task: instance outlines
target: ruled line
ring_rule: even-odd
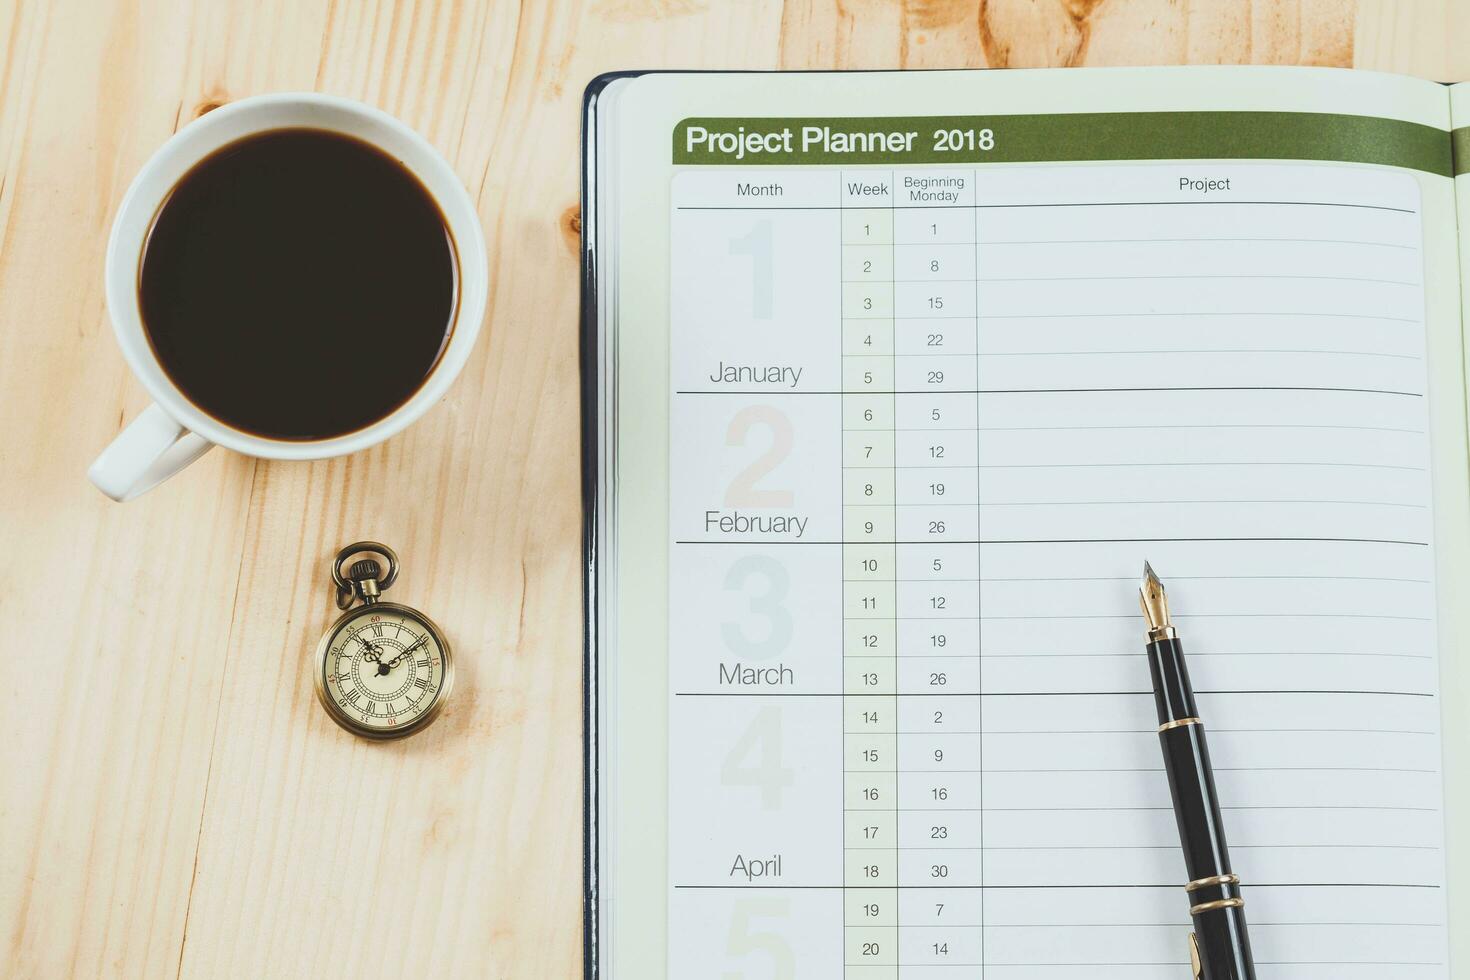
[[[1393,582],[1428,585],[1431,580],[1424,578],[1365,575],[1284,575],[1276,574],[1244,575],[1201,575],[1171,574],[1170,581],[1266,581],[1279,580],[1302,581],[1346,581]],[[982,577],[981,581],[1002,583],[1080,581],[1105,581],[1137,583],[1137,576],[1006,576],[1002,577]],[[900,579],[897,581],[934,581],[931,579]]]
[[[946,844],[941,847],[922,845],[899,845],[894,849],[902,851],[927,852],[945,851],[968,852],[1013,851],[1136,851],[1140,850],[1179,851],[1180,844],[1175,842],[1166,844],[1061,844],[969,846]],[[1437,847],[1426,845],[1370,844],[1244,844],[1231,842],[1231,850],[1268,849],[1331,849],[1439,851]],[[887,849],[883,847],[853,849],[876,851]],[[925,811],[930,813],[947,811]]]
[[[1079,431],[1226,430],[1327,430],[1384,432],[1423,435],[1426,430],[1377,426],[1341,425],[1200,423],[1194,424],[1085,425],[985,426],[980,427],[980,432],[1028,432],[1045,431],[1066,432]],[[865,426],[860,428],[842,428],[844,433],[901,432],[907,433],[962,432],[976,431],[970,426],[895,427],[877,426]],[[952,393],[941,390],[932,393],[938,397]],[[960,395],[970,395],[976,392],[961,392]],[[693,393],[709,394],[714,392],[688,392]]]
[[[682,539],[673,542],[680,545],[735,545],[739,546],[808,545],[836,546],[856,544],[872,546],[909,545],[986,545],[991,546],[1016,545],[1142,543],[1233,543],[1256,542],[1301,542],[1370,544],[1427,547],[1429,542],[1412,540],[1307,536],[1295,537],[1243,536],[1239,537],[1180,537],[1053,539],[967,539],[894,540],[872,539],[837,541],[770,539],[720,539],[704,540]]]
[[[1262,237],[1191,237],[1186,238],[1065,239],[1045,240],[994,240],[972,243],[984,247],[1048,245],[1138,244],[1249,243],[1322,244],[1394,248],[1413,251],[1417,250],[1417,245],[1400,243],[1360,240]]]
[[[678,389],[676,395],[802,395],[862,397],[884,395],[933,395],[1067,394],[1102,394],[1241,391],[1306,392],[1326,392],[1382,395],[1423,398],[1423,393],[1397,390],[1330,386],[1262,386],[1178,386],[1156,387],[985,389],[974,388],[966,389],[953,388],[904,390],[882,389],[844,390],[840,389],[780,389],[766,388],[744,389]]]
[[[1178,929],[1180,924],[1176,922],[1073,922],[1027,923],[1005,922],[985,925],[977,923],[917,924],[910,927],[915,929],[944,930],[984,928],[997,930],[1001,929],[1060,928],[1095,928],[1102,929],[1125,928],[1159,928]],[[1348,922],[1326,921],[1302,921],[1284,922],[1269,920],[1261,920],[1251,917],[1250,929],[1265,927],[1341,927],[1390,928],[1441,928],[1445,923],[1388,922],[1360,921]],[[1081,966],[1091,964],[1075,964]]]
[[[817,211],[850,210],[929,211],[975,209],[1004,209],[1128,207],[1224,206],[1321,207],[1387,211],[1406,214],[1417,214],[1418,210],[1384,205],[1350,202],[1272,200],[1202,200],[1168,201],[1135,201],[1053,202],[948,204],[939,203],[874,205],[866,208],[861,205],[784,205],[762,204],[718,205],[676,205],[674,209],[681,211]]]
[[[891,890],[906,889],[1023,891],[1028,890],[1111,890],[1158,889],[1179,890],[1178,882],[1159,883],[985,884],[981,885],[949,884],[861,885],[789,884],[727,884],[674,884],[679,889],[742,890]],[[1273,888],[1311,888],[1316,889],[1339,888],[1367,888],[1440,890],[1443,886],[1434,883],[1329,882],[1250,882],[1250,890]]]
[[[1048,691],[964,692],[876,692],[863,696],[912,698],[925,697],[1000,697],[1004,698],[1027,697],[1153,697],[1152,690],[1068,691],[1052,690]],[[1367,696],[1434,698],[1434,692],[1334,689],[1264,689],[1260,690],[1196,690],[1198,696],[1230,695]],[[843,692],[797,692],[760,689],[747,691],[686,691],[674,692],[677,697],[769,697],[812,698],[845,697]],[[895,658],[879,656],[871,659],[891,660]],[[850,656],[846,659],[865,659]]]
[[[1312,499],[1279,499],[1170,499],[1148,500],[1062,500],[1052,501],[1018,500],[980,501],[978,507],[1067,507],[1071,506],[1206,505],[1237,504],[1270,505],[1298,504],[1309,505],[1382,506],[1424,510],[1428,508],[1427,504],[1393,501],[1371,500]],[[910,508],[972,507],[976,504],[921,504],[903,504]]]
[[[1033,654],[1029,653],[999,654],[986,651],[981,654],[981,660],[992,661],[1003,659],[1026,661],[1036,659],[1058,659],[1062,658],[1129,661],[1138,659],[1139,654],[1096,653],[1092,654]],[[1383,656],[1398,659],[1433,659],[1432,655],[1392,655],[1367,652],[1361,653],[1318,653],[1306,652],[1291,654],[1258,653],[1215,654],[1191,652],[1190,657],[1251,656],[1277,657],[1284,656],[1369,657]],[[896,656],[900,663],[919,663],[950,660],[957,661],[974,660],[974,655],[968,652],[952,653],[916,653],[908,651],[901,651],[896,655],[881,656],[876,659],[892,659]],[[848,654],[845,659],[854,661],[875,659],[872,657],[859,654]]]
[[[1051,319],[1136,318],[1174,317],[1181,318],[1219,317],[1258,317],[1321,318],[1372,320],[1418,324],[1422,322],[1421,318],[1370,314],[1318,311],[1141,311],[1134,312],[1119,311],[1120,312],[1009,314],[979,314],[973,317],[955,317],[955,319]],[[891,317],[897,319],[931,319],[923,316],[900,316]],[[881,319],[870,317],[852,317],[848,319]]]
[[[1303,274],[1270,274],[1237,273],[1233,274],[1165,274],[1014,277],[991,277],[974,280],[981,283],[1115,281],[1243,280],[1336,281],[1416,287],[1423,286],[1420,282],[1353,276]],[[945,280],[895,280],[894,283],[919,283]]]
[[[939,349],[910,352],[900,351],[882,354],[848,354],[848,358],[866,360],[886,360],[892,358],[924,358],[934,360],[946,360],[969,361],[977,358],[1018,357],[1073,356],[1103,357],[1108,356],[1161,355],[1199,354],[1204,355],[1239,354],[1294,354],[1379,357],[1413,360],[1420,360],[1419,355],[1392,352],[1316,349],[1239,348],[1231,349],[1175,348],[1171,349],[1067,350],[1039,351],[1004,351],[952,352],[947,349]],[[933,319],[966,319],[961,317]],[[848,394],[861,393],[848,390]]]
[[[1067,774],[1090,773],[1165,773],[1165,767],[1081,767],[1041,768],[1031,767],[1011,769],[993,768],[985,769],[904,770],[903,774],[913,776],[977,775],[992,774]],[[1236,767],[1214,766],[1213,772],[1336,772],[1438,774],[1437,769],[1358,766],[1246,766]],[[846,775],[870,775],[892,771],[885,770],[843,769]],[[871,812],[871,808],[851,808],[863,812]],[[1096,849],[1111,849],[1101,845]]]
[[[898,278],[874,274],[852,279],[843,278],[842,285],[870,286],[927,285],[976,285],[989,283],[1123,281],[1238,280],[1340,281],[1415,287],[1423,286],[1420,282],[1370,277],[1295,273],[1246,273],[1224,274],[1187,273],[1179,274],[1090,275],[1072,276],[954,278],[940,276],[911,278]],[[912,247],[921,248],[932,255],[935,248],[975,248],[981,243],[963,242],[944,242],[940,243],[912,243]],[[896,247],[904,247],[904,242]]]
[[[1096,357],[1113,356],[1155,355],[1290,354],[1379,357],[1413,360],[1420,360],[1420,355],[1388,352],[1321,349],[1292,349],[1258,348],[1222,349],[1176,348],[1170,349],[1069,350],[1041,351],[982,351],[977,355],[982,358],[1009,357],[1080,356]],[[847,356],[861,359],[916,358],[970,360],[978,356],[973,352],[952,353],[937,349],[917,352],[896,352],[889,354],[864,354]]]
[[[890,732],[878,733],[871,731],[845,731],[844,735],[869,736],[876,734],[921,735],[927,738],[971,737],[976,738],[997,735],[1085,735],[1108,734],[1154,736],[1157,727],[1121,729],[986,729],[968,730],[896,729]],[[1208,726],[1209,733],[1290,734],[1353,734],[1439,736],[1440,732],[1425,730],[1354,728],[1224,728]],[[942,769],[929,770],[921,769],[911,771],[946,772]],[[975,697],[972,693],[957,695],[957,697]]]

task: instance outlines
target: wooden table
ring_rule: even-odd
[[[578,109],[584,83],[599,71],[636,67],[835,68],[1248,62],[1354,65],[1453,80],[1470,78],[1470,1],[1276,0],[789,0],[628,0],[362,3],[349,0],[4,1],[0,13],[0,620],[9,693],[0,704],[0,975],[20,977],[574,977],[581,961],[581,753],[577,353]],[[311,88],[366,100],[406,119],[445,153],[478,201],[492,260],[492,289],[485,335],[451,396],[408,432],[358,457],[312,464],[262,463],[218,450],[139,502],[111,504],[84,481],[86,464],[147,401],[114,345],[102,297],[102,259],[109,221],[132,174],[170,133],[210,107],[251,93]],[[398,745],[365,744],[339,731],[314,702],[307,655],[334,614],[325,565],[336,546],[364,536],[395,544],[406,564],[394,597],[421,605],[447,628],[460,655],[456,697],[433,729]]]

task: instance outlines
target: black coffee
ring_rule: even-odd
[[[174,384],[203,411],[237,429],[281,440],[315,440],[356,431],[390,414],[412,396],[436,365],[451,332],[458,289],[453,241],[437,205],[415,176],[387,154],[357,139],[321,130],[285,129],[252,136],[223,147],[191,169],[174,188],[156,216],[140,265],[139,294],[143,322],[154,351]]]

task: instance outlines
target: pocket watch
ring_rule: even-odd
[[[341,549],[333,559],[331,571],[338,607],[346,612],[330,627],[317,646],[313,662],[316,693],[327,713],[342,727],[359,736],[372,739],[392,739],[412,734],[430,724],[450,694],[454,677],[451,649],[441,630],[422,612],[401,604],[384,601],[379,596],[395,582],[400,567],[397,553],[379,542],[360,541]],[[343,567],[348,559],[365,554],[381,556],[387,563],[386,573],[378,560],[366,557],[352,563],[344,576]]]

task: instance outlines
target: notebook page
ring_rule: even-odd
[[[1294,980],[1447,977],[1437,666],[1419,188],[1409,176],[1340,165],[1157,165],[877,170],[726,168],[677,174],[671,208],[669,852],[669,976],[886,978],[1178,978],[1187,963],[1185,875],[1156,738],[1135,589],[1145,557],[1167,581],[1210,735],[1236,870],[1242,876],[1260,976]]]

